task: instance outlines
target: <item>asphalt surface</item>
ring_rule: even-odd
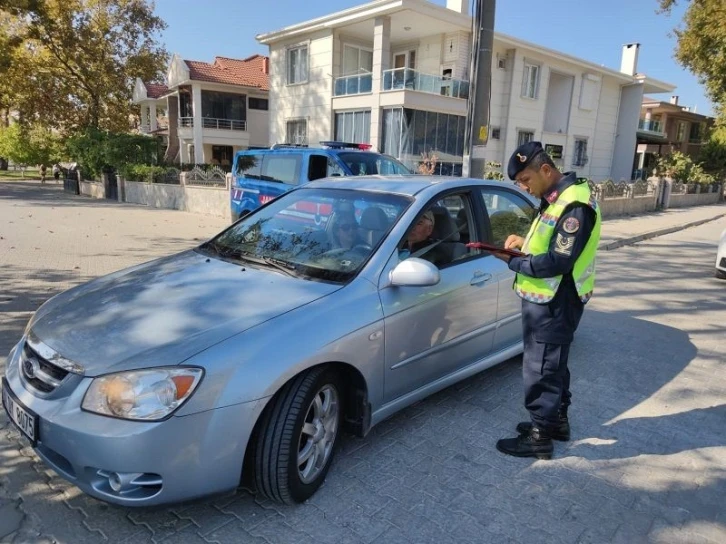
[[[557,445],[553,461],[520,460],[498,454],[493,445],[499,437],[511,436],[517,422],[527,417],[522,405],[521,358],[515,358],[414,405],[375,428],[365,440],[347,436],[322,489],[303,506],[278,506],[240,490],[234,495],[152,510],[119,508],[92,499],[45,468],[4,416],[0,416],[0,542],[24,543],[171,542],[263,543],[534,542],[578,543],[605,542],[726,543],[726,438],[722,435],[726,418],[726,282],[713,278],[717,239],[726,225],[724,218],[690,229],[600,254],[596,295],[587,308],[571,352],[573,442]],[[0,182],[0,349],[5,354],[18,339],[30,315],[47,297],[80,282],[157,256],[187,249],[225,225],[213,218],[65,196],[52,186]]]

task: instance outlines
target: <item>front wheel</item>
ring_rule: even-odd
[[[715,273],[715,277],[719,279],[726,279],[726,272],[716,269]]]
[[[301,374],[287,384],[278,392],[265,410],[256,438],[254,454],[254,478],[257,491],[272,500],[289,504],[302,502],[314,494],[323,482],[329,469],[338,440],[342,417],[342,391],[337,373],[323,367],[317,367]]]

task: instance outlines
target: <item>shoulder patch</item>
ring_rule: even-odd
[[[572,234],[578,231],[580,227],[580,223],[578,219],[574,217],[568,217],[563,224],[563,230],[567,233]]]
[[[564,256],[571,256],[575,240],[575,236],[566,236],[561,233],[558,233],[556,238],[554,252],[560,254]]]

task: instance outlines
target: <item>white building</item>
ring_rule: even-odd
[[[168,135],[167,159],[184,163],[213,163],[230,166],[236,150],[269,146],[268,93],[269,89],[268,76],[269,58],[257,54],[242,60],[216,57],[214,63],[186,60],[174,54],[166,75],[166,84],[147,83],[137,79],[133,93],[133,101],[141,106],[141,133]]]
[[[371,143],[375,147],[414,166],[424,152],[435,151],[441,163],[441,173],[460,173],[463,156],[463,137],[469,87],[468,79],[472,21],[467,12],[468,0],[447,0],[446,8],[424,0],[379,0],[258,36],[258,41],[270,47],[270,143],[308,143],[316,146],[319,141],[334,139]],[[504,164],[519,143],[532,139],[543,141],[561,167],[595,179],[630,179],[643,92],[651,94],[671,92],[675,87],[636,73],[639,44],[624,47],[621,71],[613,70],[509,36],[495,33],[492,69],[491,113],[488,145],[475,149],[478,157]]]

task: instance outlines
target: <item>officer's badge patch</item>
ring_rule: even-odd
[[[566,256],[571,256],[575,240],[575,236],[565,236],[561,233],[558,233],[557,236],[554,251],[559,254]]]
[[[517,153],[517,157],[518,157],[520,162],[523,163],[527,161],[527,156],[519,153]]]
[[[563,224],[563,230],[568,233],[572,234],[578,231],[580,227],[580,223],[578,219],[574,217],[568,217]]]

